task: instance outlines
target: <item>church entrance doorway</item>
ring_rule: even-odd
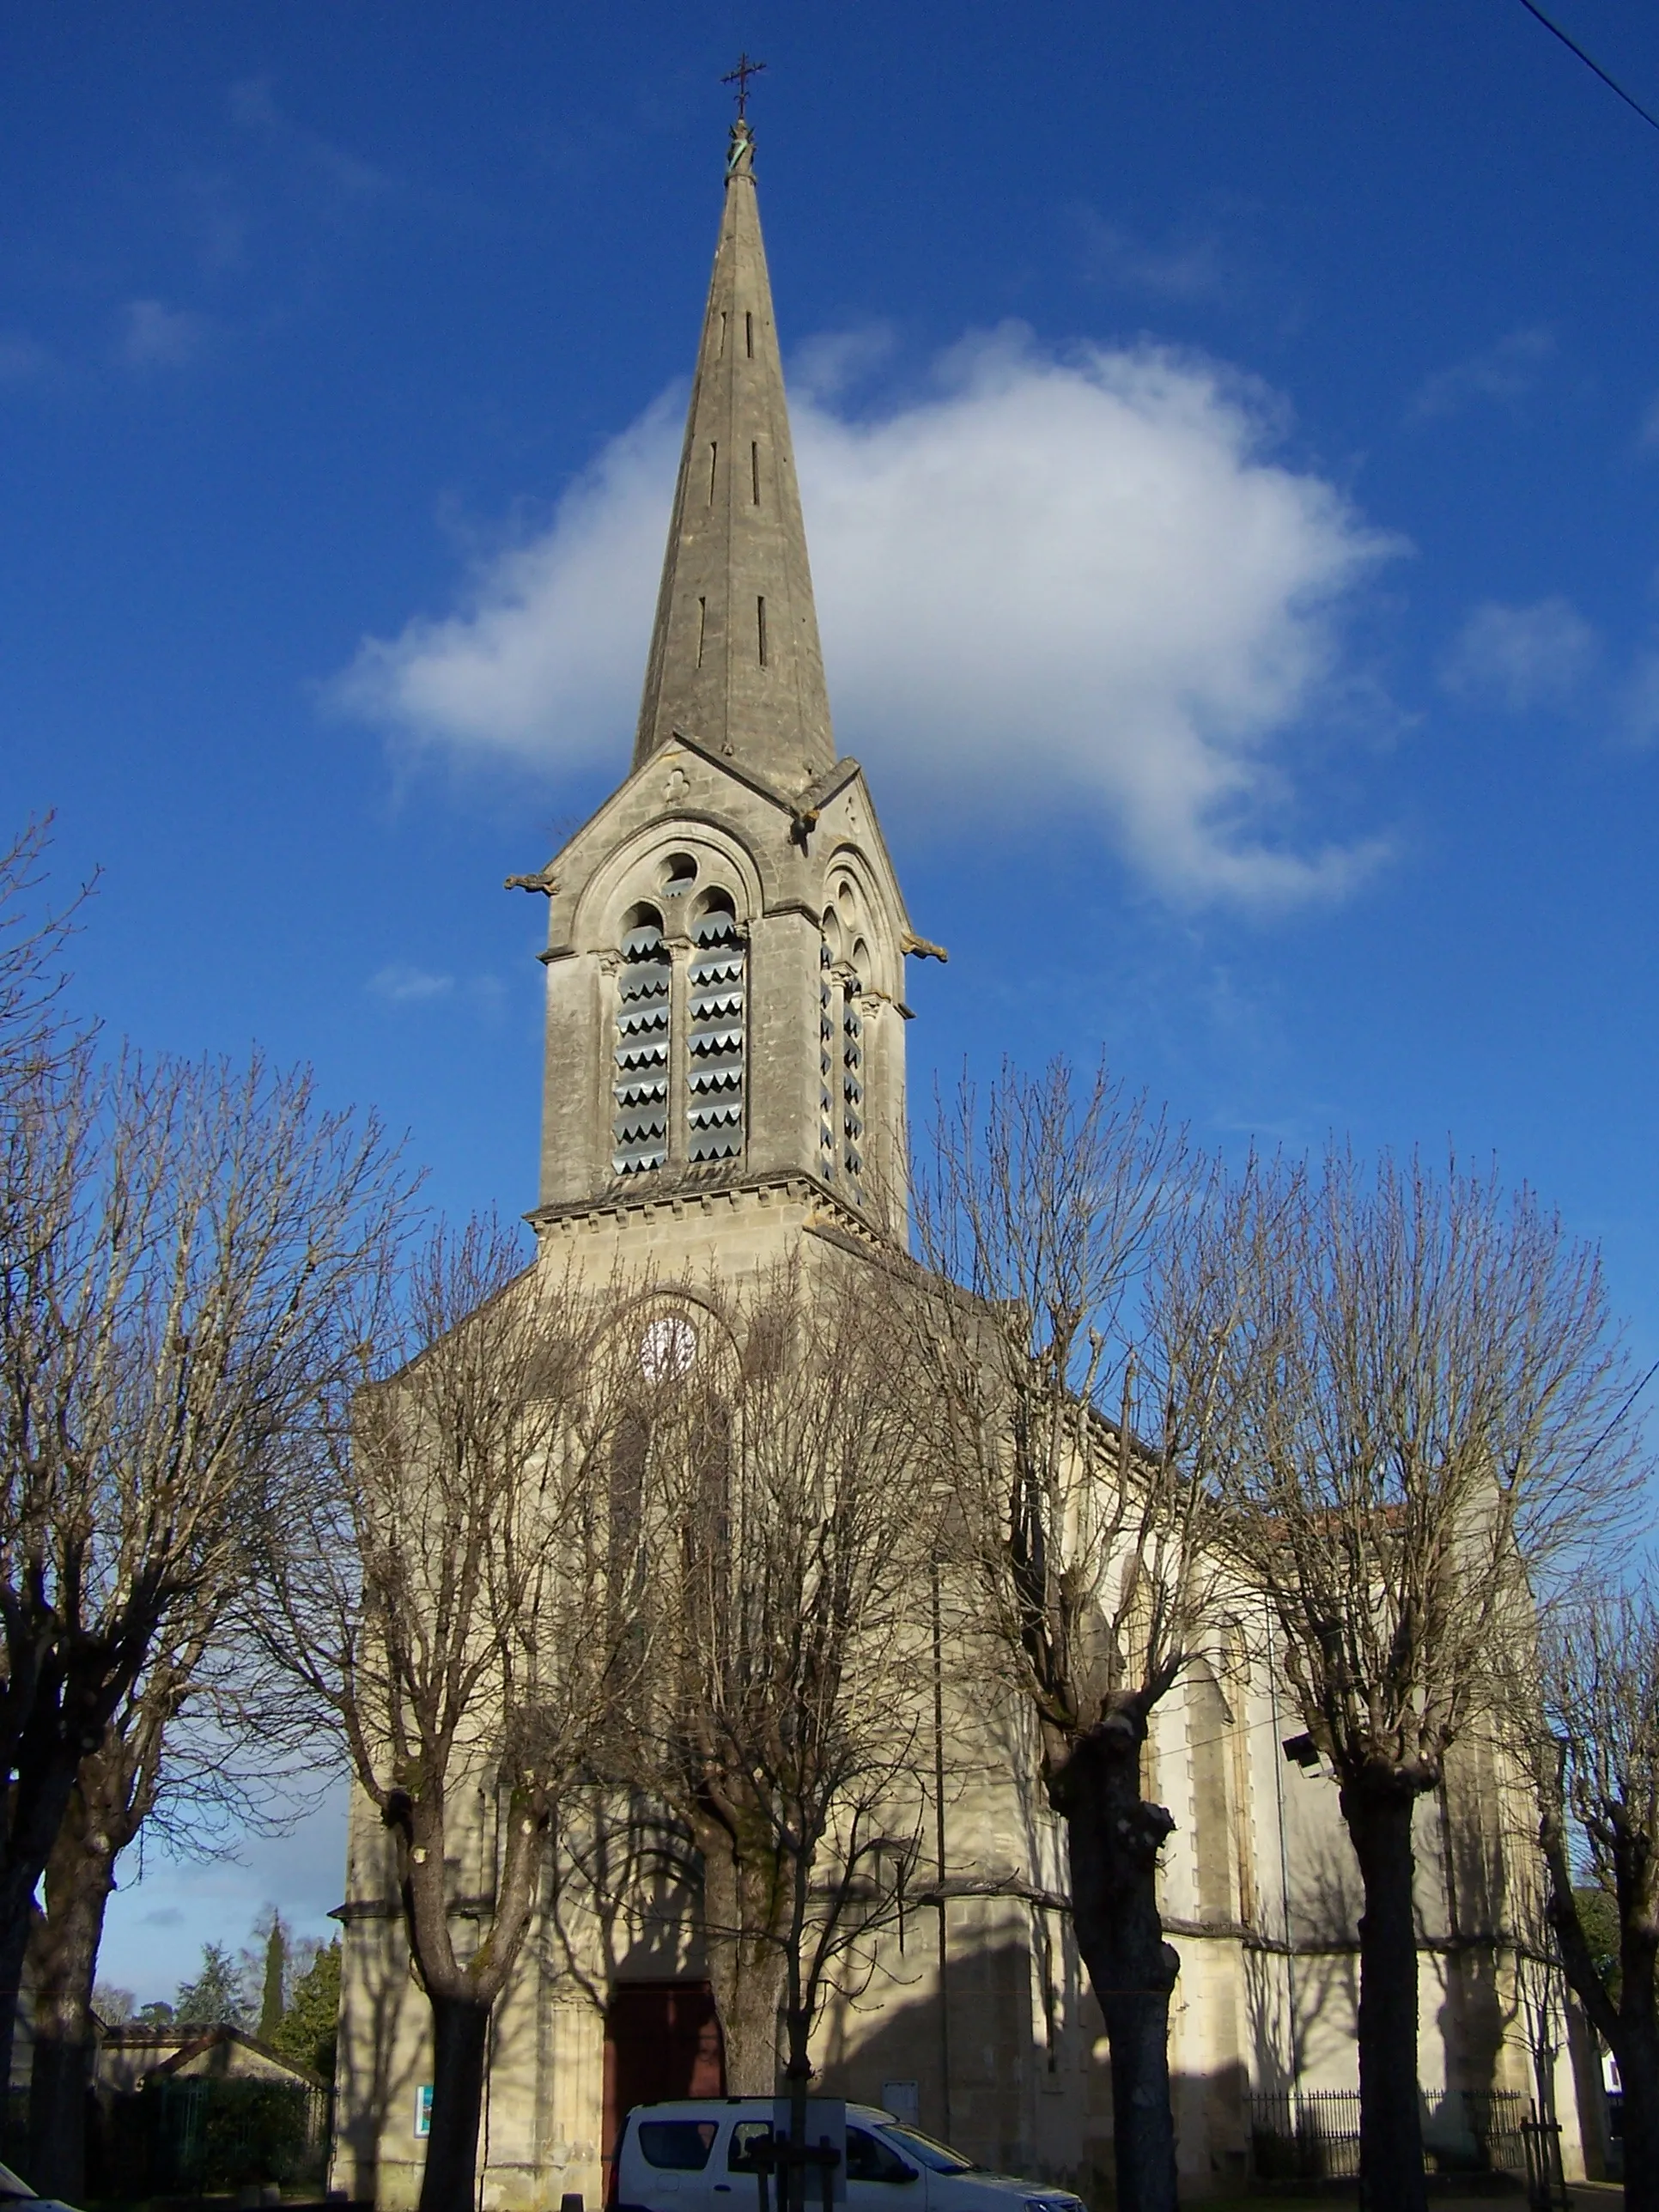
[[[707,1982],[623,1984],[614,1990],[605,2019],[603,2159],[607,2205],[616,2202],[616,2149],[623,2123],[633,2106],[683,2097],[715,2097],[726,2094],[723,2042],[711,1987]]]

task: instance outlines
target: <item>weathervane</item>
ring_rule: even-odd
[[[721,82],[726,84],[737,86],[736,98],[738,124],[746,124],[746,104],[749,90],[749,80],[754,76],[763,72],[768,65],[763,62],[752,62],[744,50],[735,70],[723,76]]]

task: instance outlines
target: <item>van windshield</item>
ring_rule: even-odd
[[[913,2128],[890,2122],[883,2124],[878,2132],[911,2154],[932,2171],[942,2173],[957,2173],[976,2171],[975,2162]]]

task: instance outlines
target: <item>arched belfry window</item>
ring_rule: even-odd
[[[692,952],[688,977],[687,1158],[692,1164],[723,1161],[741,1156],[744,1142],[745,951],[730,894],[716,890],[705,894],[691,925]]]
[[[840,921],[834,905],[826,908],[822,921],[819,953],[820,1170],[827,1181],[835,1179],[839,1161],[840,1146],[840,983],[836,971],[842,943]]]
[[[827,934],[820,941],[819,1012],[820,1074],[820,1169],[827,1179],[834,1179],[837,1153],[835,1088],[838,1059],[836,1012],[836,991],[833,955]]]
[[[614,1056],[613,1171],[626,1176],[661,1168],[667,1159],[672,968],[659,912],[644,903],[629,909],[622,933]]]
[[[868,961],[868,949],[860,939],[855,945],[843,984],[842,1020],[842,1158],[846,1174],[856,1191],[862,1177],[864,1143],[864,1025],[859,1001],[866,986]]]

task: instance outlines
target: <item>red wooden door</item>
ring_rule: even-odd
[[[616,1987],[606,2012],[604,2081],[604,2154],[606,2204],[616,2202],[616,2152],[623,2124],[633,2106],[689,2096],[720,2096],[726,2093],[723,2043],[711,1988],[706,1982],[668,1984],[626,1984]]]

